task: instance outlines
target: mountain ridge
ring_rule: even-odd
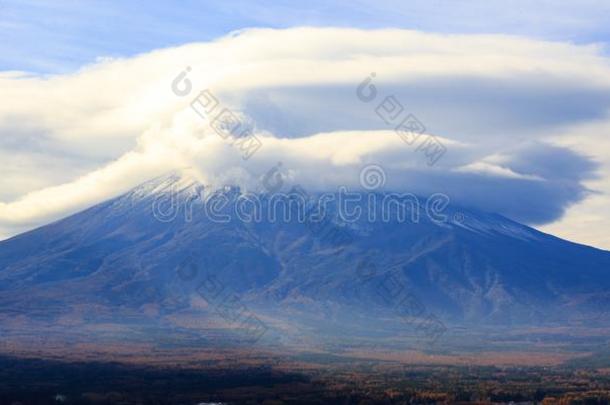
[[[337,205],[329,204],[324,231],[309,217],[304,223],[291,216],[291,221],[241,221],[235,217],[225,222],[212,221],[203,212],[205,185],[174,173],[146,182],[122,195],[48,225],[0,242],[0,306],[5,312],[49,320],[66,315],[85,321],[82,314],[75,314],[75,307],[105,308],[102,313],[118,309],[114,322],[128,322],[135,313],[156,320],[187,316],[209,321],[218,315],[198,291],[205,281],[214,279],[237,297],[239,303],[268,321],[269,327],[317,329],[325,333],[371,325],[379,332],[396,333],[396,320],[419,319],[425,314],[439,320],[443,325],[472,328],[487,325],[579,325],[595,320],[600,300],[606,300],[610,267],[610,252],[565,241],[497,215],[449,205],[441,214],[448,218],[444,223],[424,214],[417,222],[400,223],[394,215],[387,221],[340,221]],[[172,197],[177,192],[177,212],[166,221],[155,217],[155,203]],[[243,194],[235,186],[214,190],[227,205],[218,214],[232,211]],[[274,201],[271,195],[260,195],[262,207],[269,207]],[[398,305],[407,299],[411,302],[408,310]],[[333,235],[348,235],[346,241]],[[86,322],[96,321],[91,313]],[[381,200],[382,193],[372,197]]]

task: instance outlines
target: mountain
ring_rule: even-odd
[[[337,193],[326,195],[326,204],[318,205],[320,195],[295,187],[280,195],[267,191],[251,194],[229,186],[213,191],[185,172],[176,172],[141,185],[123,195],[56,222],[0,242],[0,324],[5,330],[14,327],[16,320],[78,327],[104,324],[129,325],[169,325],[176,330],[195,330],[207,337],[250,326],[256,338],[265,333],[280,341],[288,336],[300,338],[378,336],[390,337],[419,331],[435,339],[449,331],[466,329],[598,325],[609,300],[610,252],[568,242],[497,215],[428,199],[389,193],[358,193],[349,211],[362,213],[347,219]]]

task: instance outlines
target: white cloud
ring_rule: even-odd
[[[496,211],[533,223],[557,220],[566,208],[588,195],[584,184],[596,169],[583,157],[547,144],[562,145],[556,135],[570,127],[593,121],[605,122],[610,105],[610,65],[597,47],[545,42],[504,36],[433,35],[413,31],[297,28],[286,30],[249,30],[214,41],[160,50],[128,59],[103,60],[69,75],[42,77],[11,72],[0,74],[0,90],[7,101],[0,106],[0,156],[17,156],[29,162],[21,165],[12,159],[2,161],[4,176],[0,181],[5,201],[0,203],[0,233],[7,235],[55,219],[112,196],[168,170],[189,166],[199,167],[206,182],[251,181],[281,160],[293,173],[297,182],[318,189],[345,185],[357,186],[359,168],[368,161],[382,164],[389,173],[388,186],[423,193],[446,191],[455,201]],[[189,103],[203,88],[210,88],[223,104],[253,119],[264,147],[245,163],[238,152],[205,126],[202,120],[189,108]],[[424,155],[408,145],[374,111],[383,98],[392,94],[446,145],[448,152],[433,168],[427,167]],[[373,71],[378,98],[367,104],[356,98],[356,87]],[[193,87],[187,97],[173,94],[170,83],[188,66],[191,70],[187,77]],[[560,179],[553,175],[554,162],[559,159],[575,174]],[[603,159],[608,152],[606,146],[579,151]],[[590,243],[585,233],[571,234],[555,227],[556,231]],[[602,166],[599,175],[610,179],[610,168]],[[610,240],[600,239],[591,243],[610,247]],[[522,195],[510,202],[501,200],[515,193]],[[607,202],[608,188],[596,198]],[[527,161],[532,156],[542,157],[535,162]],[[585,183],[593,188],[602,183]],[[500,163],[493,156],[505,156]]]
[[[534,180],[544,180],[537,176],[528,175],[517,173],[509,168],[504,167],[487,162],[482,161],[473,163],[460,167],[456,169],[457,172],[476,173],[486,175],[504,177],[517,179]]]

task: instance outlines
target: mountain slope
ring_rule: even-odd
[[[369,333],[386,330],[390,335],[397,327],[395,322],[432,316],[448,326],[572,325],[599,319],[600,302],[606,302],[610,285],[610,253],[559,239],[499,216],[449,205],[442,213],[413,217],[413,207],[401,221],[395,208],[388,208],[389,218],[382,218],[383,194],[367,195],[354,205],[369,213],[372,200],[379,214],[373,222],[365,214],[350,222],[340,218],[338,203],[326,204],[325,219],[320,222],[308,216],[299,222],[298,213],[310,213],[311,200],[299,203],[293,194],[279,204],[272,195],[256,194],[261,211],[267,213],[258,220],[246,221],[235,216],[238,206],[243,208],[244,194],[232,186],[213,193],[194,179],[182,174],[173,174],[144,184],[127,193],[67,218],[0,243],[0,312],[5,320],[15,315],[54,322],[66,316],[86,322],[107,322],[128,323],[155,320],[197,319],[206,328],[216,324],[219,310],[201,292],[202,284],[212,279],[270,325],[286,330],[315,329],[340,335],[349,327]],[[211,195],[218,204],[210,211]],[[291,212],[289,221],[281,218]]]

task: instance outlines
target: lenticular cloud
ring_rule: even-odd
[[[139,183],[175,169],[194,167],[204,183],[216,187],[235,182],[253,189],[261,176],[280,161],[292,180],[315,191],[336,190],[338,186],[360,187],[359,175],[364,165],[381,165],[387,177],[386,189],[424,195],[443,192],[456,202],[530,223],[550,223],[589,193],[585,183],[599,169],[592,158],[555,143],[553,136],[583,123],[605,120],[610,101],[610,67],[597,48],[500,36],[473,35],[445,36],[411,31],[297,28],[287,30],[251,29],[213,41],[160,50],[127,59],[108,60],[88,66],[73,74],[45,77],[12,72],[0,75],[0,89],[11,102],[0,105],[0,154],[3,162],[22,161],[20,184],[5,187],[0,205],[0,226],[6,236],[62,216],[125,191]],[[204,90],[212,95],[217,108],[198,114],[191,105]],[[245,158],[242,137],[246,133],[261,144]],[[214,120],[224,114],[225,136]],[[358,93],[364,82],[368,96]]]

